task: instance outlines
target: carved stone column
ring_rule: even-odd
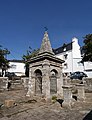
[[[63,95],[64,99],[63,106],[66,107],[71,107],[72,101],[72,86],[64,86],[62,87],[63,89]]]
[[[57,78],[57,93],[58,95],[63,96],[63,87],[62,89],[63,83],[63,79],[62,72]]]
[[[77,95],[78,99],[79,100],[84,101],[85,99],[85,91],[84,86],[85,88],[84,84],[78,84],[76,85],[78,92],[78,97]]]
[[[26,96],[31,96],[35,95],[35,76],[33,76],[32,69],[30,66],[29,71],[29,78],[28,87],[28,91]]]
[[[43,70],[42,68],[43,72],[42,85],[42,92],[46,99],[47,100],[51,99],[50,98],[50,80],[49,75],[50,77],[49,72],[50,74],[48,61],[45,61],[43,65]]]

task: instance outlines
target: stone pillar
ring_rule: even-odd
[[[30,98],[31,94],[31,81],[29,79],[28,86],[28,90],[26,96],[29,96]]]
[[[0,89],[2,90],[6,89],[4,90],[7,90],[8,82],[9,82],[8,77],[0,77]]]
[[[33,76],[32,72],[32,68],[30,66],[29,71],[29,78],[28,87],[28,91],[26,96],[34,96],[35,94],[35,76]]]
[[[33,76],[32,76],[30,81],[29,79],[28,87],[28,91],[27,96],[34,96],[35,94],[35,76]]]
[[[29,78],[30,77],[23,77],[25,78],[21,78],[23,86],[25,87],[23,88],[28,88]]]
[[[49,99],[50,101],[50,82],[49,73],[50,73],[48,61],[45,61],[43,65],[43,70],[42,68],[43,73],[42,84],[42,93],[45,97],[47,102]]]
[[[63,77],[62,72],[57,78],[57,95],[62,96],[63,96],[63,87],[62,89],[63,83]]]
[[[46,82],[45,73],[43,73],[44,75],[42,77],[42,94],[45,98],[46,94]]]
[[[85,99],[85,93],[84,84],[78,84],[76,85],[78,92],[78,97],[77,95],[78,100],[80,100],[84,101]]]
[[[46,77],[47,81],[46,79],[46,101],[50,101],[50,80],[48,74]]]
[[[72,86],[62,86],[63,90],[63,93],[64,101],[62,105],[64,107],[71,107],[72,103]]]

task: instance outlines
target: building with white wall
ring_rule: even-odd
[[[63,64],[63,73],[68,74],[71,72],[80,71],[84,71],[84,68],[82,63],[80,62],[82,58],[81,55],[80,47],[78,43],[78,39],[74,37],[71,42],[71,43],[66,44],[62,44],[64,45],[56,49],[54,49],[54,54],[55,52],[56,57],[63,59],[65,62]]]
[[[25,62],[24,64],[23,60],[9,60],[9,64],[10,68],[9,67],[8,72],[13,72],[18,76],[24,76],[25,74]]]

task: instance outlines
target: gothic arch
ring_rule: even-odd
[[[36,75],[41,75],[42,77],[42,71],[40,69],[36,69],[34,72],[35,75],[38,76]]]
[[[56,69],[52,69],[50,72],[51,75],[53,75],[57,76],[58,75],[58,71]]]

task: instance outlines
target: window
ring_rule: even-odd
[[[67,63],[65,63],[64,66],[65,69],[69,68],[68,67]]]
[[[12,64],[11,67],[11,68],[16,69],[16,65]]]
[[[64,58],[67,59],[68,54],[66,54],[65,53]]]

